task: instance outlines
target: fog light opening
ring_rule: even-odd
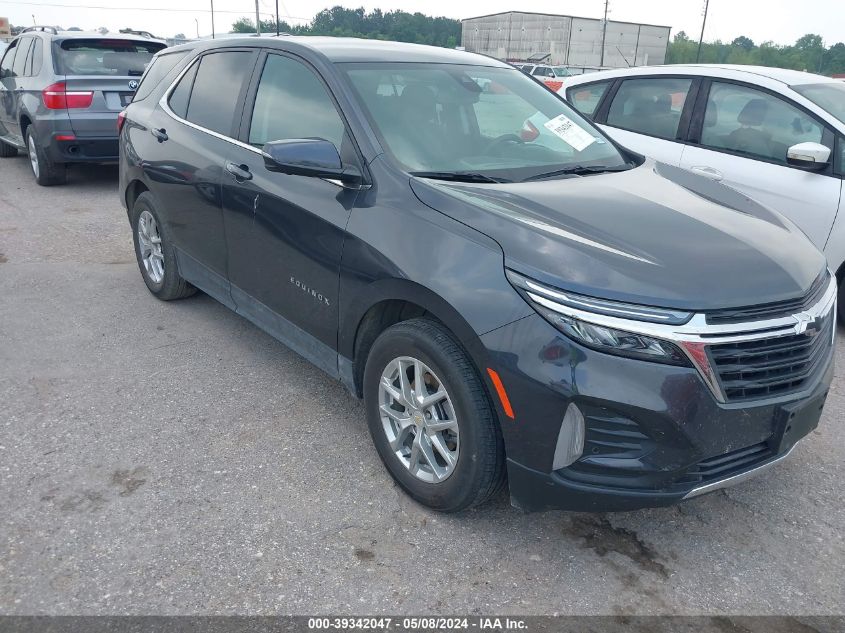
[[[580,458],[584,450],[585,432],[584,416],[575,403],[570,403],[564,416],[558,437],[553,462],[553,470],[557,470],[568,466]]]

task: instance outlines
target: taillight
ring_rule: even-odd
[[[80,109],[90,107],[93,101],[93,91],[67,91],[65,82],[57,82],[45,88],[42,92],[42,97],[45,107],[49,109]]]
[[[520,132],[520,136],[523,141],[527,142],[531,142],[537,139],[539,135],[539,130],[533,124],[530,120],[526,120]]]
[[[125,123],[126,119],[126,111],[124,110],[118,114],[117,122],[117,126],[118,134],[120,134]]]

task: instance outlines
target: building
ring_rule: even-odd
[[[560,15],[512,11],[464,19],[462,23],[462,45],[466,50],[514,62],[526,61],[531,57],[535,59],[547,54],[546,63],[586,68],[614,68],[641,65],[664,64],[670,35],[671,27],[608,20],[603,55],[602,50],[603,20]]]

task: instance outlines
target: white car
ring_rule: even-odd
[[[845,247],[845,83],[831,78],[793,70],[735,65],[671,65],[606,71],[569,78],[561,94],[624,147],[722,182],[781,212],[800,227],[826,256],[840,283],[840,299],[844,299]]]

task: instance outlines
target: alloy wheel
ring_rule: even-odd
[[[158,225],[154,217],[148,210],[144,210],[139,216],[137,230],[140,254],[144,268],[151,281],[157,284],[162,282],[164,275],[164,259]]]
[[[383,429],[391,449],[402,464],[417,478],[428,483],[440,483],[453,474],[459,458],[459,429],[455,410],[450,397],[442,382],[430,367],[416,358],[404,356],[393,359],[384,369],[379,384],[379,411]]]
[[[39,163],[37,151],[33,134],[29,134],[28,139],[27,145],[28,153],[31,165],[36,180],[39,176]]]

